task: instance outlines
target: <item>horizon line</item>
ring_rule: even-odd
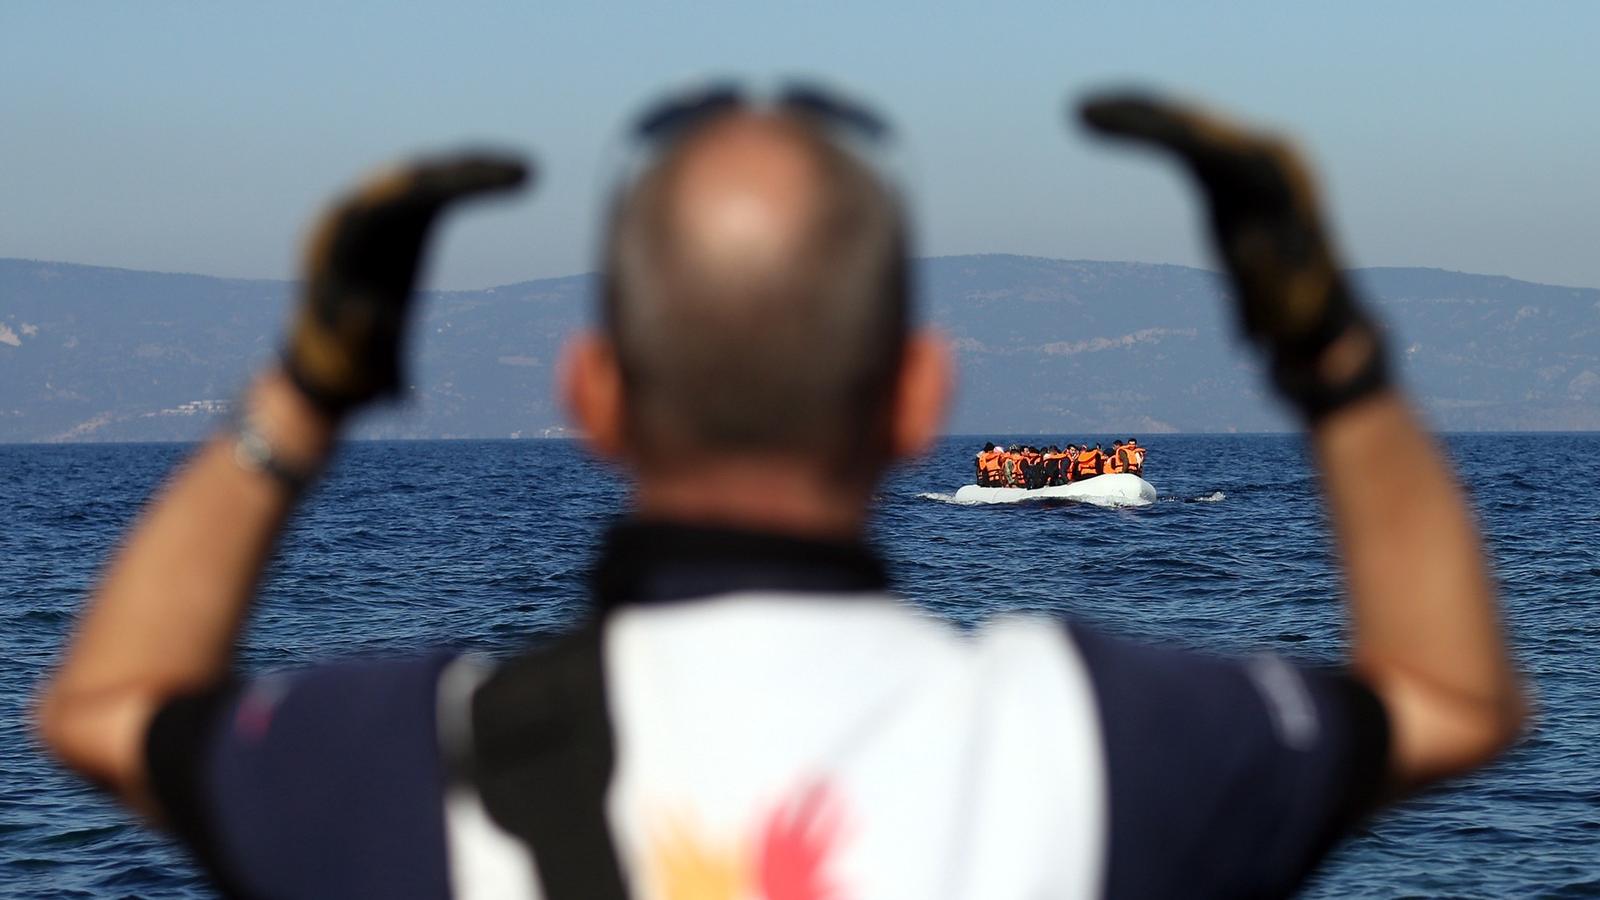
[[[497,437],[372,437],[350,436],[340,438],[340,444],[365,443],[486,442],[555,442],[584,440],[580,435]],[[1172,437],[1277,437],[1310,435],[1306,430],[1178,432],[1136,431],[1081,431],[1076,433],[1090,437],[1131,436],[1144,441],[1145,436],[1156,439]],[[68,440],[0,441],[0,448],[58,446],[199,446],[212,439],[212,434],[200,438],[177,440]],[[1430,434],[1444,436],[1512,436],[1557,435],[1589,437],[1600,436],[1600,428],[1584,430],[1559,430],[1539,429],[1429,430]],[[988,432],[954,433],[941,434],[937,439],[941,441],[962,438],[977,439],[1038,437],[1042,435],[1068,435],[1072,432],[1006,432],[997,430]],[[929,457],[925,455],[899,464],[913,464]]]
[[[1122,259],[1067,258],[1008,252],[975,252],[910,257],[913,263],[970,258],[1007,258],[1058,263],[1145,266],[1202,272],[1221,277],[1226,275],[1218,269],[1181,263]],[[38,258],[0,256],[0,263],[20,263],[51,266],[63,266],[150,275],[198,278],[220,281],[249,282],[295,285],[301,280],[277,277],[221,275],[211,273],[172,271]],[[1429,265],[1373,265],[1369,266],[1344,266],[1341,271],[1353,273],[1388,270],[1416,270],[1486,278],[1494,278],[1543,287],[1589,291],[1600,290],[1600,286],[1595,287],[1533,280],[1497,273],[1469,271]],[[548,281],[560,281],[593,277],[599,274],[595,269],[570,274],[535,277],[476,287],[429,287],[419,289],[418,293],[474,293]]]

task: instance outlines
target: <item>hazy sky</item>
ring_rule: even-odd
[[[897,126],[915,198],[921,253],[1013,252],[1058,257],[1201,263],[1206,260],[1188,195],[1165,166],[1094,143],[1063,124],[1066,99],[1099,84],[1136,82],[1178,90],[1291,130],[1312,148],[1335,206],[1346,255],[1353,265],[1425,265],[1600,287],[1600,3],[1341,2],[1321,4],[1044,2],[1020,4],[682,2],[645,6],[515,3],[90,3],[7,0],[0,4],[0,255],[235,276],[293,277],[304,224],[331,191],[371,164],[416,150],[483,141],[532,151],[544,172],[532,196],[459,218],[434,261],[435,283],[468,288],[591,269],[602,189],[615,166],[619,131],[632,112],[667,88],[704,75],[733,74],[760,82],[791,74],[818,76],[875,103]]]

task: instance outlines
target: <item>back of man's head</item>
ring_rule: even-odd
[[[861,473],[861,454],[879,455],[909,317],[905,222],[895,195],[868,167],[809,120],[785,114],[742,111],[721,115],[681,138],[617,196],[603,265],[605,322],[624,378],[629,449],[644,470],[703,465],[702,453],[780,456],[819,463],[831,470]]]

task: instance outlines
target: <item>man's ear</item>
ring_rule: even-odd
[[[894,459],[907,459],[924,455],[939,436],[944,423],[953,386],[954,368],[947,340],[942,335],[930,329],[920,329],[907,337],[903,354],[891,421],[891,452]]]
[[[612,345],[605,337],[591,331],[584,331],[569,339],[563,349],[559,369],[559,391],[569,417],[579,427],[588,446],[596,455],[609,460],[620,460],[626,455],[626,417],[622,374]]]

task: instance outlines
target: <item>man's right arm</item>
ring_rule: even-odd
[[[150,795],[146,739],[152,722],[174,699],[212,690],[225,678],[260,577],[300,486],[328,457],[339,425],[350,411],[401,386],[401,341],[424,244],[438,215],[460,199],[515,187],[527,176],[522,162],[494,154],[471,153],[420,161],[373,177],[320,220],[307,257],[305,288],[281,367],[273,367],[246,396],[243,432],[205,445],[140,518],[86,606],[62,663],[43,688],[36,725],[43,742],[63,763],[141,810],[156,811]]]
[[[1393,787],[1406,791],[1487,762],[1518,736],[1527,710],[1519,678],[1510,659],[1479,534],[1464,497],[1438,447],[1397,393],[1390,391],[1334,413],[1312,431],[1312,440],[1347,581],[1352,633],[1352,668],[1381,698],[1391,720],[1390,774]],[[1370,464],[1390,453],[1411,461],[1407,467]]]
[[[1186,166],[1208,201],[1213,241],[1230,278],[1243,329],[1268,357],[1274,383],[1308,423],[1347,580],[1352,633],[1352,669],[1380,699],[1390,722],[1389,783],[1394,792],[1410,790],[1485,763],[1516,739],[1527,713],[1521,683],[1510,658],[1478,532],[1461,491],[1437,447],[1390,383],[1381,333],[1345,280],[1324,229],[1310,173],[1285,142],[1163,100],[1137,93],[1093,98],[1079,110],[1086,124],[1103,133],[1168,151]],[[1371,464],[1397,455],[1411,462],[1405,467]]]

